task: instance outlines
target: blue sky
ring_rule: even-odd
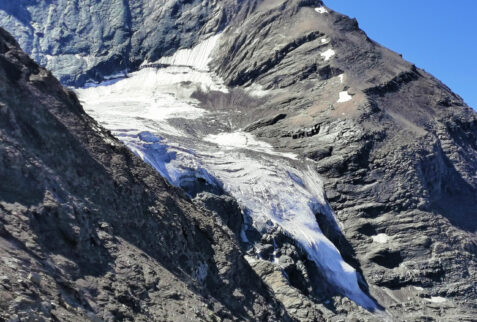
[[[477,0],[458,0],[454,1],[434,0],[324,0],[326,6],[336,11],[357,19],[361,28],[373,39],[383,45],[403,55],[404,58],[437,77],[463,98],[468,105],[477,110]]]

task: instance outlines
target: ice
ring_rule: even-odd
[[[315,8],[315,11],[321,14],[327,13],[329,12],[326,8],[322,6],[322,7]]]
[[[337,103],[342,103],[352,100],[352,97],[347,91],[343,91],[339,93],[339,100],[338,98]]]
[[[387,243],[389,240],[389,236],[387,234],[381,233],[380,234],[373,236],[372,237],[373,241],[379,243]]]
[[[330,48],[331,49],[328,49],[324,52],[320,54],[324,59],[326,61],[327,61],[336,54],[334,50]]]
[[[167,142],[140,144],[129,142],[129,146],[140,153],[144,160],[152,165],[174,185],[183,186],[183,180],[194,176],[204,178],[210,185],[219,185],[235,199],[245,209],[253,227],[264,233],[278,227],[295,240],[307,253],[329,280],[334,285],[344,294],[357,303],[367,308],[374,308],[374,303],[359,288],[356,271],[343,260],[338,250],[323,234],[315,218],[315,213],[320,212],[332,217],[331,209],[327,206],[323,191],[323,185],[316,172],[310,167],[297,167],[297,161],[265,153],[243,150],[244,137],[240,136],[230,136],[227,145],[230,149],[204,145],[202,141],[195,144],[195,149],[167,146]],[[248,241],[246,234],[242,231],[242,240]]]
[[[86,111],[127,145],[131,150],[157,170],[171,184],[186,189],[194,185],[199,178],[212,187],[218,187],[234,197],[244,210],[244,224],[241,233],[242,242],[250,242],[245,231],[251,226],[262,233],[279,229],[297,242],[326,277],[341,293],[365,308],[374,309],[376,304],[359,288],[357,272],[343,260],[339,251],[323,234],[314,215],[320,213],[334,222],[333,212],[326,201],[322,182],[310,160],[302,159],[292,153],[277,151],[268,143],[261,141],[251,134],[237,129],[226,132],[214,132],[202,135],[190,134],[189,128],[197,125],[198,133],[205,119],[221,120],[217,113],[202,109],[192,95],[198,89],[228,91],[221,80],[206,70],[219,36],[215,36],[193,48],[179,51],[174,55],[163,59],[161,63],[180,66],[170,66],[163,68],[145,68],[124,78],[77,90],[80,99]],[[203,277],[202,270],[198,269],[198,279]],[[331,50],[325,57],[331,57],[335,52]]]

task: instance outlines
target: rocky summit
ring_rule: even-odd
[[[0,0],[0,53],[0,320],[17,321],[474,321],[477,314],[477,114],[439,80],[366,36],[356,21],[331,10],[320,0],[235,0],[14,1]]]

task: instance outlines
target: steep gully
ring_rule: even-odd
[[[291,153],[275,151],[270,144],[258,140],[252,135],[238,128],[224,111],[204,109],[194,97],[198,93],[211,92],[226,93],[230,91],[220,78],[210,72],[208,66],[221,35],[214,35],[193,48],[179,50],[173,56],[165,57],[155,62],[144,62],[141,70],[124,77],[115,78],[98,84],[91,83],[76,91],[85,110],[145,161],[151,165],[172,184],[182,188],[193,198],[201,191],[230,195],[237,201],[242,210],[243,222],[240,234],[241,241],[256,257],[260,258],[260,250],[255,247],[255,231],[262,235],[279,230],[291,238],[303,249],[332,286],[359,305],[373,311],[380,307],[366,293],[358,281],[362,280],[356,270],[343,260],[338,249],[322,232],[315,217],[319,214],[324,215],[337,232],[339,227],[326,200],[322,182],[308,160]],[[244,94],[253,99],[266,98],[267,92],[258,87],[247,87]],[[340,94],[340,100],[346,101],[348,96]],[[329,49],[323,56],[333,54]],[[275,264],[281,265],[275,257]]]

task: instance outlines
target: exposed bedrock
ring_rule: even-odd
[[[252,123],[252,133],[281,149],[297,152],[316,161],[315,166],[325,179],[325,191],[355,257],[373,294],[382,300],[389,312],[407,310],[397,318],[417,319],[425,317],[421,306],[433,306],[437,297],[444,298],[445,313],[431,308],[428,317],[456,315],[457,319],[468,319],[476,309],[471,300],[476,298],[476,261],[477,183],[476,114],[461,99],[435,78],[405,61],[397,54],[386,50],[366,37],[354,21],[333,12],[318,14],[312,8],[288,5],[265,12],[257,12],[238,28],[240,32],[230,33],[230,40],[222,43],[223,54],[217,64],[219,72],[232,84],[243,79],[243,75],[255,75],[250,80],[269,90],[268,101],[251,112],[263,120]],[[328,66],[342,73],[323,79],[317,71],[302,78],[295,73],[317,64],[316,71]],[[277,122],[266,121],[265,113],[273,120],[274,115],[287,115]],[[340,102],[340,92],[347,92],[351,98]],[[269,53],[276,51],[279,58],[270,60]],[[328,59],[324,53],[331,49],[335,54]],[[310,34],[322,35],[318,38],[306,38]],[[257,72],[266,65],[266,73]],[[287,29],[291,24],[298,27]]]
[[[0,29],[0,163],[0,250],[1,258],[0,297],[0,319],[35,320],[170,320],[186,318],[193,320],[280,320],[289,319],[282,305],[278,302],[245,260],[232,232],[211,213],[194,205],[181,190],[170,185],[152,168],[143,162],[84,112],[74,93],[64,87],[46,70],[38,66],[20,50],[13,38]]]

